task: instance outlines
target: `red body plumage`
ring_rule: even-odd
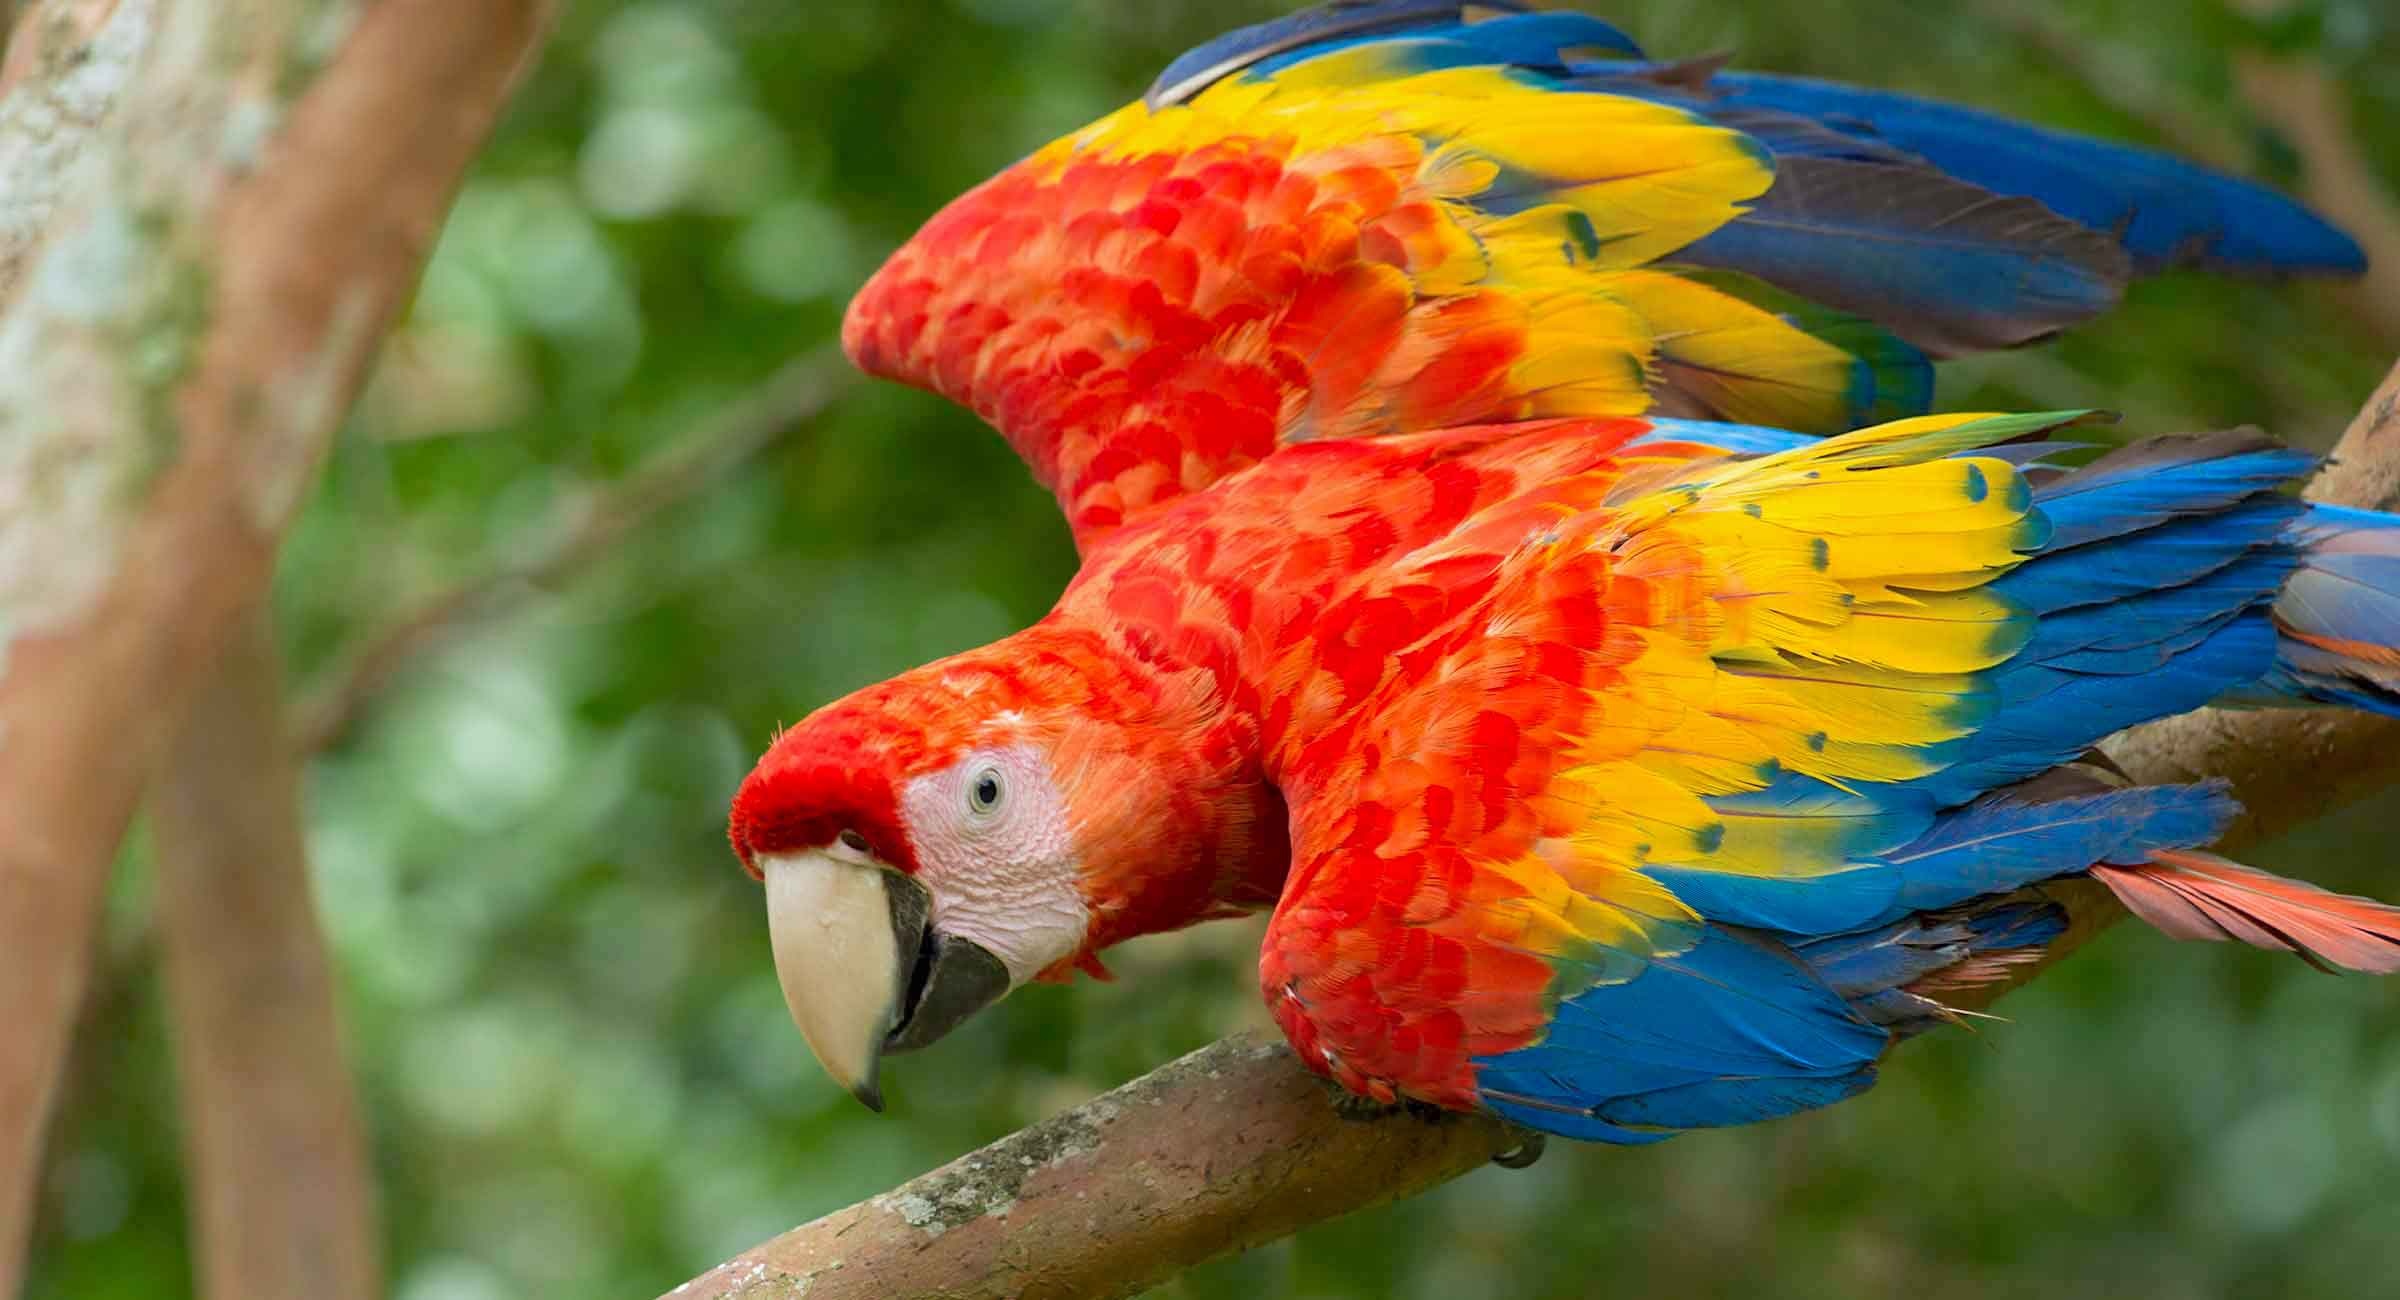
[[[943,392],[989,418],[1065,508],[1085,563],[1053,613],[1029,630],[833,703],[778,738],[735,800],[731,839],[746,865],[796,861],[790,898],[856,901],[856,869],[942,879],[893,905],[931,908],[902,997],[917,998],[943,944],[993,943],[1016,978],[1063,977],[1121,939],[1272,905],[1260,989],[1304,1062],[1365,1096],[1492,1108],[1547,1130],[1618,1141],[1790,1113],[1864,1088],[1886,1046],[2011,983],[2088,931],[2111,891],[2172,934],[2240,938],[2370,970],[2400,965],[2396,914],[2190,854],[2231,814],[2221,790],[2042,783],[2116,727],[2264,685],[2301,697],[2389,708],[2389,582],[2335,590],[2400,549],[2377,517],[2300,524],[2274,488],[2303,463],[2247,435],[2156,442],[2078,479],[2026,442],[2075,417],[1917,417],[1826,439],[1668,418],[1698,415],[1829,434],[1924,401],[1922,343],[2014,344],[2105,307],[2128,268],[2114,238],[1862,141],[1827,174],[1703,113],[1709,68],[1651,69],[1602,86],[1514,60],[1543,19],[1466,5],[1443,43],[1368,43],[1123,111],[1048,147],[950,205],[888,261],[851,305],[843,340],[863,369]],[[1791,220],[1907,240],[1916,278],[1835,255],[1800,276],[1874,321],[1793,302],[1751,252]],[[989,780],[973,815],[1030,817],[1003,853],[940,782],[972,765]],[[856,1067],[858,1016],[804,1019]],[[1950,303],[1937,290],[1952,259],[2000,275]],[[1768,136],[1824,143],[1829,127],[1751,115]],[[1729,229],[1713,271],[1671,262]],[[2232,521],[2197,545],[2164,523]]]

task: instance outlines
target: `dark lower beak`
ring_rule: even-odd
[[[900,1020],[883,1042],[886,1053],[907,1052],[930,1044],[1007,992],[1011,983],[1007,970],[998,958],[980,946],[929,927],[922,932]]]
[[[980,946],[942,933],[930,925],[931,897],[923,883],[896,871],[807,853],[765,862],[770,927],[781,985],[795,1020],[829,1074],[870,1109],[882,1110],[879,1070],[881,1055],[928,1045],[1009,990],[1010,979],[1002,962]]]

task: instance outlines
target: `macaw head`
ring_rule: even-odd
[[[747,870],[764,882],[774,960],[793,1017],[828,1074],[865,1104],[880,1110],[880,1057],[927,1045],[1022,983],[1100,969],[1095,953],[1115,941],[1273,900],[1241,885],[1263,845],[1257,806],[1274,795],[1245,770],[1211,771],[1204,737],[1213,708],[1187,685],[1137,676],[1086,640],[1039,636],[1042,629],[917,670],[830,704],[779,736],[739,790],[731,810],[730,839]],[[1263,840],[1280,854],[1280,802]]]

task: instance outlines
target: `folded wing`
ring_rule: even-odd
[[[1610,468],[1512,501],[1334,602],[1323,626],[1352,629],[1359,611],[1436,584],[1450,592],[1440,626],[1394,625],[1378,674],[1361,673],[1358,647],[1294,646],[1277,674],[1301,701],[1274,768],[1291,797],[1296,864],[1264,946],[1262,987],[1301,1053],[1359,1091],[1486,1107],[1550,1131],[1623,1142],[1788,1113],[1857,1092],[1892,1039],[1951,1016],[2086,928],[2103,886],[2175,935],[2239,938],[2356,969],[2390,970],[2400,913],[2194,855],[2237,811],[2220,786],[2121,788],[2068,769],[2110,731],[2278,680],[2289,631],[2274,610],[2320,524],[2272,488],[2308,462],[2251,433],[2155,440],[2073,471],[2051,467],[2053,416],[1919,418],[1755,457],[1695,455],[1673,425]]]

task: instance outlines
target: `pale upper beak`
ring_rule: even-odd
[[[943,934],[930,924],[931,897],[924,884],[898,871],[817,852],[761,856],[772,948],[782,990],[795,1022],[831,1078],[872,1109],[882,1110],[878,1073],[881,1055],[925,1046],[1009,990],[1010,976],[1000,960],[976,944]]]

